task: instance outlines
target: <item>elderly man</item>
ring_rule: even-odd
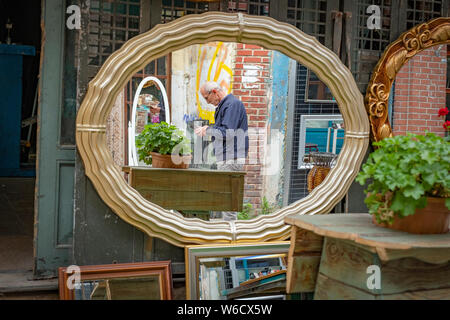
[[[216,82],[206,82],[200,88],[200,92],[207,103],[216,106],[214,117],[215,121],[214,126],[204,126],[196,129],[195,134],[202,136],[208,135],[212,137],[214,152],[216,158],[218,170],[235,171],[242,171],[245,160],[248,154],[249,145],[248,136],[248,124],[246,111],[243,103],[231,94],[227,94]],[[223,218],[226,220],[236,220],[236,212],[223,212]]]

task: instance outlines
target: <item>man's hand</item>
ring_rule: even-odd
[[[206,129],[209,127],[207,126],[201,126],[203,127],[199,127],[194,130],[194,133],[199,136],[202,137],[206,135]]]

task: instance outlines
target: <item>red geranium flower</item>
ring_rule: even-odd
[[[438,114],[440,116],[446,116],[449,112],[448,108],[446,107],[444,108],[439,109]]]
[[[446,131],[450,131],[450,120],[448,120],[444,122],[443,126]]]

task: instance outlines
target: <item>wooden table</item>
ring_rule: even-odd
[[[450,299],[450,233],[439,235],[416,235],[380,227],[373,225],[369,214],[331,214],[310,216],[304,215],[295,215],[286,217],[285,222],[292,225],[291,243],[288,257],[287,292],[314,292],[314,299]],[[376,281],[377,267],[381,278],[378,288]]]
[[[244,179],[246,172],[236,171],[225,171],[201,169],[174,169],[143,167],[123,167],[122,170],[129,174],[128,179],[128,183],[148,200],[161,206],[168,209],[191,211],[242,211],[243,203],[244,183]]]

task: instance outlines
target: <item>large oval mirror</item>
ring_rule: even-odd
[[[174,210],[186,217],[197,217],[206,221],[250,220],[274,213],[294,202],[308,196],[323,180],[336,163],[344,142],[345,132],[342,115],[330,90],[314,73],[301,64],[276,50],[269,50],[258,45],[216,41],[203,44],[191,45],[153,61],[132,76],[132,80],[127,83],[115,103],[106,130],[109,151],[116,160],[116,164],[123,167],[128,184],[149,200],[166,209]],[[195,135],[194,130],[199,124],[215,127],[216,123],[215,115],[216,105],[207,102],[199,89],[207,81],[213,81],[222,88],[225,97],[230,95],[240,100],[245,108],[248,127],[249,148],[236,189],[229,189],[221,179],[225,176],[236,176],[235,172],[221,172],[211,137]],[[189,138],[192,153],[187,170],[162,170],[137,154],[144,150],[136,150],[136,140],[146,127],[151,127],[163,121],[177,127]],[[128,138],[121,136],[129,122]],[[180,183],[181,179],[191,180],[189,184]],[[165,87],[172,89],[167,95]],[[300,121],[290,121],[290,117],[295,118]],[[296,114],[299,109],[303,111],[301,115]],[[129,152],[127,160],[125,153],[127,148]],[[120,112],[124,116],[116,117]]]
[[[366,107],[369,114],[371,126],[371,137],[375,141],[397,134],[432,132],[442,136],[445,134],[444,124],[445,116],[440,115],[439,110],[444,109],[448,106],[447,91],[449,87],[447,74],[448,70],[448,48],[450,32],[450,18],[438,18],[419,25],[405,32],[387,48],[373,72],[366,94]]]
[[[132,39],[110,56],[94,79],[90,82],[89,89],[77,115],[77,146],[86,168],[86,175],[90,178],[103,201],[124,220],[149,234],[163,239],[177,246],[206,243],[227,243],[286,239],[290,234],[290,226],[283,223],[286,217],[293,214],[315,214],[328,213],[344,196],[358,171],[368,145],[369,124],[361,95],[350,72],[340,61],[336,55],[318,42],[315,38],[306,35],[293,26],[275,20],[271,18],[214,12],[198,15],[189,15],[164,25],[160,25],[147,32]],[[339,149],[340,153],[332,168],[323,181],[305,197],[266,215],[261,215],[249,220],[220,221],[186,217],[148,200],[124,178],[123,168],[114,163],[114,156],[107,147],[106,130],[108,118],[116,100],[123,92],[123,88],[138,71],[144,69],[150,62],[161,58],[169,53],[194,45],[204,45],[215,42],[255,45],[278,52],[300,63],[316,75],[328,88],[339,107],[342,121],[332,120],[331,124],[320,124],[322,119],[304,119],[310,125],[328,133],[328,125],[340,130],[341,124],[345,123],[345,136]],[[194,98],[195,105],[196,94],[183,94],[180,87],[179,99]],[[176,117],[183,118],[184,114],[176,114],[171,110],[173,124]],[[205,108],[206,116],[213,111]],[[329,136],[334,139],[334,132]],[[273,153],[282,151],[274,149]]]

